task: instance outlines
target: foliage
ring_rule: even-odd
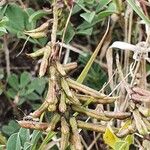
[[[147,62],[150,62],[148,55],[150,50],[149,37],[149,1],[117,0],[61,0],[53,0],[21,1],[4,1],[0,2],[0,55],[1,59],[0,80],[0,91],[1,101],[0,116],[1,120],[0,145],[0,149],[15,150],[28,150],[59,149],[63,150],[68,149],[102,149],[129,150],[132,145],[136,149],[148,148],[148,136],[150,129],[150,124],[149,119],[150,113],[149,100],[150,94],[148,85],[149,81],[149,70]],[[21,111],[25,111],[26,116],[20,117]],[[141,20],[142,26],[137,23],[137,20]],[[136,41],[136,45],[130,44]],[[114,49],[119,47],[114,53]],[[127,51],[128,49],[133,52]]]

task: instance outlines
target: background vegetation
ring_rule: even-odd
[[[77,150],[84,149],[90,150],[111,149],[118,150],[141,149],[149,149],[150,113],[149,96],[150,98],[149,85],[149,67],[150,35],[149,29],[150,23],[149,17],[150,5],[150,0],[75,0],[38,0],[34,1],[30,0],[1,0],[0,3],[0,101],[0,149],[15,150],[42,150],[73,149]],[[52,82],[53,69],[59,88],[54,96],[58,96],[58,102],[50,104],[46,104]],[[71,65],[73,69],[67,69],[67,64]],[[62,106],[62,97],[65,96],[65,101]]]

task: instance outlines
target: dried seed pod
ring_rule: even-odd
[[[146,117],[150,117],[150,109],[140,105],[138,107],[139,112]]]
[[[56,81],[56,76],[55,78],[56,74],[56,71],[54,67],[52,66],[50,66],[50,76],[51,74],[49,81],[48,94],[47,92],[46,100],[48,103],[52,105],[53,104],[57,104],[58,100],[57,101],[56,84],[57,84]]]
[[[48,103],[45,101],[39,108],[32,113],[29,114],[35,118],[39,118],[44,111],[48,108]]]
[[[54,130],[56,125],[60,120],[60,115],[57,113],[55,113],[52,118],[50,124],[49,123],[47,130],[46,128],[46,132],[53,131]]]
[[[48,110],[49,112],[53,112],[56,111],[56,104],[49,104],[48,106]]]
[[[48,123],[37,122],[31,121],[17,121],[20,126],[24,128],[32,129],[39,130],[46,130],[48,126]]]
[[[49,23],[51,21],[48,21],[44,23],[39,27],[35,29],[27,31],[24,32],[26,33],[33,33],[42,32],[48,29]]]
[[[137,109],[133,111],[133,115],[135,122],[136,127],[138,131],[141,135],[145,135],[148,134],[148,130],[143,120],[142,119],[142,118],[138,110]]]
[[[64,117],[62,117],[61,120],[61,135],[60,148],[61,150],[65,150],[67,147],[68,146],[70,133],[69,126]]]
[[[45,75],[47,69],[48,63],[48,59],[52,51],[51,50],[51,49],[49,45],[51,44],[48,43],[45,47],[44,55],[42,59],[42,60],[39,71],[39,77],[41,77]]]
[[[129,112],[114,112],[104,111],[104,113],[106,117],[118,119],[123,120],[130,117],[131,115],[131,113]]]
[[[78,150],[83,150],[83,146],[82,146],[80,137],[79,132],[77,127],[77,123],[75,118],[73,116],[70,120],[70,124],[72,129],[72,133],[71,142],[75,149]]]
[[[40,38],[45,37],[47,36],[45,32],[37,32],[33,33],[35,32],[31,33],[25,32],[23,33],[31,37],[36,39]]]
[[[64,79],[66,78],[61,78],[61,85],[65,93],[70,101],[75,104],[80,105],[80,104],[79,100],[74,97],[73,96],[73,95],[70,89],[66,80]]]
[[[45,75],[47,68],[48,64],[48,60],[44,59],[43,59],[40,66],[39,73],[39,77],[43,77]]]
[[[66,96],[64,92],[65,91],[61,91],[61,94],[59,106],[59,111],[63,113],[65,112],[67,108],[66,103]]]
[[[77,67],[77,63],[75,62],[71,62],[73,63],[63,64],[63,67],[65,71],[66,72],[70,71],[76,68]]]
[[[99,120],[109,121],[111,119],[107,117],[104,115],[104,113],[99,114],[97,111],[89,109],[86,108],[81,106],[77,106],[73,105],[72,108],[73,110],[78,112],[83,113],[90,117],[92,117]]]
[[[94,97],[95,99],[95,97],[101,99],[99,98],[113,99],[114,99],[114,97],[109,97],[106,95],[102,93],[100,93],[97,91],[82,84],[78,83],[78,82],[73,80],[69,78],[67,78],[66,81],[67,81],[69,86],[74,89],[82,92],[86,94],[88,94]],[[117,98],[119,97],[115,97],[115,100]]]
[[[66,73],[62,65],[57,61],[56,62],[56,67],[58,71],[61,75],[62,76],[66,76]]]
[[[135,122],[131,122],[133,123],[126,128],[121,130],[117,133],[118,138],[119,137],[124,137],[135,132],[136,129]]]
[[[25,54],[28,56],[34,58],[44,55],[45,47],[42,48],[32,53],[28,54]]]
[[[150,122],[146,119],[148,118],[143,118],[145,117],[142,118],[148,130],[150,131]]]
[[[97,98],[95,96],[95,98],[89,95],[76,94],[77,98],[82,101],[87,102],[89,99],[91,102],[92,103],[105,104],[109,104],[114,102],[117,98],[117,97],[114,98],[113,96],[110,100],[109,96],[107,99],[107,97],[105,98],[101,98],[103,99]]]
[[[80,128],[93,131],[97,132],[104,133],[106,129],[106,126],[105,125],[101,125],[92,123],[88,123],[83,121],[78,120],[77,122],[77,126]]]

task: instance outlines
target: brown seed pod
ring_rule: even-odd
[[[73,117],[71,118],[70,119],[70,124],[72,129],[71,142],[75,149],[78,150],[83,150],[83,146],[82,146],[80,137],[79,132],[77,127],[77,123],[75,118]]]
[[[64,117],[62,117],[61,120],[61,135],[60,148],[61,150],[65,150],[67,147],[69,143],[69,139],[70,133],[69,126]]]
[[[31,121],[17,121],[21,127],[30,129],[41,130],[46,130],[48,126],[48,123],[37,122]]]

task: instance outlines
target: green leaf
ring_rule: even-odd
[[[91,67],[94,61],[95,60],[98,53],[101,48],[103,42],[108,32],[108,26],[107,29],[101,40],[96,48],[94,52],[90,58],[88,62],[83,70],[77,80],[77,82],[82,83],[83,82]]]
[[[28,21],[28,15],[26,11],[25,11],[20,7],[18,6],[20,5],[13,4],[9,4],[6,10],[5,14],[6,16],[9,20],[7,24],[7,28],[10,33],[17,34],[19,32],[21,32],[22,34],[23,31],[28,29],[27,26],[29,26],[30,23]]]
[[[48,143],[52,138],[55,134],[56,136],[56,133],[52,131],[48,132],[48,133],[40,146],[39,150],[43,150],[45,145],[48,144]]]
[[[89,23],[85,21],[80,25],[77,27],[77,30],[84,30],[92,27],[104,19],[108,16],[115,12],[115,10],[113,11],[103,11],[95,15],[95,16],[92,22],[90,23]]]
[[[85,19],[83,20],[85,20],[89,23],[91,23],[95,15],[95,12],[89,12],[87,13],[83,13],[79,15],[83,18]]]
[[[11,120],[8,125],[4,125],[2,128],[2,131],[6,134],[10,136],[11,135],[19,130],[20,126],[19,127],[18,123],[15,122],[17,121]]]
[[[17,94],[18,93],[11,88],[10,88],[6,91],[8,92],[6,92],[9,97],[14,99]]]
[[[70,22],[67,27],[67,30],[66,31],[64,40],[67,45],[73,38],[75,34],[75,32],[73,27]]]
[[[143,21],[144,19],[144,22],[148,25],[150,25],[150,19],[146,16],[145,15],[139,6],[137,6],[133,0],[127,0],[127,1],[132,8],[142,19]]]
[[[43,78],[38,79],[40,78],[38,78],[36,78],[33,80],[32,81],[28,86],[28,89],[34,89],[37,93],[41,95],[43,92],[45,88],[46,82],[47,81]]]
[[[130,145],[134,143],[134,136],[132,135],[128,135],[126,136],[124,141],[125,141]]]
[[[22,88],[26,86],[31,80],[31,74],[27,72],[23,72],[21,75],[20,80],[20,88]]]
[[[114,148],[114,150],[129,150],[129,144],[123,141],[118,141],[120,142],[116,142]]]
[[[24,145],[23,150],[31,150],[32,145],[30,144],[32,143],[25,142]]]
[[[19,89],[19,87],[18,76],[14,74],[11,74],[8,78],[8,84],[14,89],[18,91]]]
[[[77,31],[76,34],[77,36],[77,34],[82,35],[91,35],[93,30],[93,28],[88,28],[90,29],[81,30]]]
[[[0,27],[0,36],[5,35],[3,34],[7,33],[7,31],[5,27]]]
[[[106,129],[105,134],[104,132],[103,138],[104,142],[114,149],[115,147],[115,143],[121,140],[115,135],[110,126],[109,125]]]
[[[5,15],[1,20],[0,23],[0,27],[4,27],[9,20]]]
[[[21,150],[22,149],[20,137],[18,133],[14,133],[14,134],[10,136],[7,142],[6,148],[8,149],[6,150]]]
[[[42,17],[47,15],[49,13],[43,10],[39,10],[35,12],[29,17],[29,21],[30,23],[39,19],[42,18]]]
[[[42,98],[37,94],[34,92],[33,92],[25,97],[29,100],[38,100]]]
[[[19,134],[21,142],[21,145],[24,146],[25,142],[30,142],[30,130],[29,129],[21,128],[20,127]]]
[[[98,12],[105,8],[107,9],[106,6],[107,8],[107,4],[109,4],[111,0],[101,0],[100,3],[99,2],[96,8],[96,12]]]
[[[32,143],[32,148],[30,149],[33,149],[33,147],[36,147],[37,143],[40,138],[42,134],[42,132],[40,131],[34,130],[32,134],[31,145]]]

